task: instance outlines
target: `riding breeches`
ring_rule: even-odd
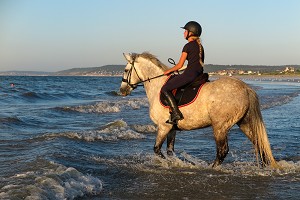
[[[192,82],[194,80],[200,75],[203,73],[203,69],[201,66],[201,70],[197,70],[196,72],[191,70],[187,70],[182,74],[176,76],[170,80],[162,87],[161,91],[164,92],[171,91],[175,89],[185,85]]]

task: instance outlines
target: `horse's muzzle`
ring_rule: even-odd
[[[128,86],[124,86],[122,87],[121,85],[120,89],[120,93],[124,96],[126,96],[130,94],[132,90],[132,88]]]

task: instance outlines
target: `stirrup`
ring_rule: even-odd
[[[178,112],[172,112],[170,113],[170,117],[171,121],[176,121],[184,119],[184,118],[181,112],[178,110]]]
[[[177,115],[181,118],[179,119],[174,119],[173,114],[171,111],[169,118],[166,122],[167,123],[175,125],[177,125],[178,120],[180,120],[184,119],[183,116],[179,115],[181,114]]]
[[[177,121],[179,120],[177,120],[174,122],[169,119],[164,123],[172,124],[173,125],[177,125]]]
[[[172,116],[170,112],[169,119],[164,123],[172,124],[173,125],[177,124],[177,121],[173,122],[175,121],[172,121]]]

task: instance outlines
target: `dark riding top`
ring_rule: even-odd
[[[200,63],[200,58],[204,63],[204,50],[202,44],[201,47],[201,59],[200,56],[200,47],[196,39],[195,41],[188,42],[183,48],[182,52],[186,52],[187,54],[187,59],[188,63],[187,67],[183,73],[179,75],[178,75],[167,82],[162,88],[162,92],[171,91],[174,89],[178,88],[192,82],[194,80],[200,75],[203,73],[203,68]]]

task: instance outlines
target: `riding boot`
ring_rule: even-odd
[[[169,120],[165,122],[168,123],[173,124],[177,124],[178,119],[179,120],[182,120],[183,118],[183,116],[178,107],[175,100],[174,96],[173,96],[172,92],[168,91],[167,92],[163,92],[165,98],[167,102],[171,109],[171,115]]]

